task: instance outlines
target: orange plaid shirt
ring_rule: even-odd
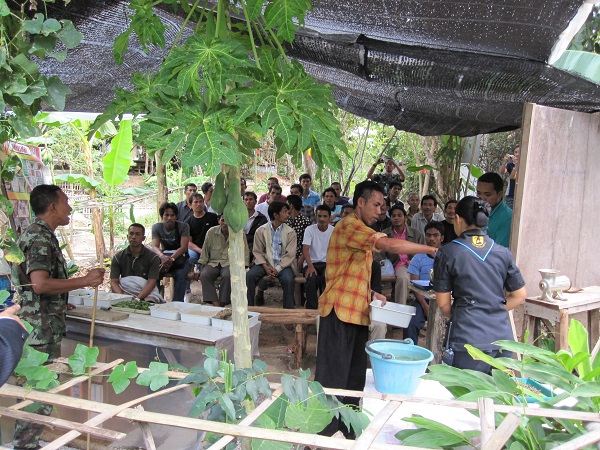
[[[373,257],[372,252],[378,239],[387,236],[370,228],[353,213],[338,222],[335,227],[331,237],[327,252],[326,265],[326,289],[320,297],[318,310],[321,317],[327,317],[333,308],[340,321],[360,325],[370,325],[369,304],[371,300],[370,287],[370,282]]]

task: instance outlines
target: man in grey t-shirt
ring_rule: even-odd
[[[159,211],[162,221],[153,225],[152,230],[152,249],[159,257],[161,261],[160,268],[162,274],[167,273],[171,274],[175,287],[172,301],[184,301],[187,282],[187,274],[189,270],[189,264],[188,247],[190,236],[189,226],[185,223],[177,221],[178,207],[173,203],[165,202],[160,206]]]

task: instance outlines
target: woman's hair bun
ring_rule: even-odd
[[[473,203],[473,217],[474,225],[480,228],[484,227],[488,224],[489,216],[491,212],[491,208],[489,204],[483,200],[479,199],[475,199]]]

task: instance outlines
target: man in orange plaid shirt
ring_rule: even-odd
[[[370,320],[369,315],[369,303],[373,300],[381,300],[385,305],[386,297],[371,289],[370,282],[373,257],[371,252],[384,250],[391,253],[406,254],[427,253],[433,255],[437,249],[403,240],[389,238],[383,233],[377,232],[369,227],[376,221],[384,202],[383,190],[376,182],[365,181],[356,185],[353,201],[356,210],[338,222],[331,237],[326,257],[326,289],[320,297],[318,310],[320,317],[316,371],[314,379],[326,387],[362,391],[365,385],[367,358],[365,348],[368,337]],[[339,429],[347,437],[353,437],[354,433],[350,432],[342,422],[335,418],[320,434],[332,435]],[[339,398],[344,403],[358,406],[358,398],[352,397]]]

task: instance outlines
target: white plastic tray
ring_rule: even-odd
[[[371,307],[370,315],[371,321],[377,321],[403,328],[408,327],[411,319],[416,313],[416,307],[389,302],[388,302],[382,308],[380,300],[374,300],[370,303]]]
[[[225,330],[233,330],[233,320],[228,320],[218,319],[212,318],[212,326],[218,329]],[[254,312],[248,312],[249,320],[249,328],[256,324],[259,320],[260,313]]]
[[[123,301],[132,301],[132,295],[122,294],[118,294],[102,291],[98,291],[97,308],[106,308],[110,307],[116,303]],[[94,291],[92,290],[90,296],[83,296],[83,304],[86,306],[93,307],[94,299]]]
[[[210,326],[213,316],[223,309],[223,308],[212,306],[196,305],[181,311],[181,321],[187,323],[194,323],[196,324]]]
[[[79,289],[77,290],[69,291],[68,302],[75,305],[82,305],[84,301],[84,298],[91,298],[93,301],[94,290],[88,289]]]
[[[170,320],[180,320],[181,316],[181,312],[191,308],[193,308],[197,305],[188,304],[181,302],[170,302],[172,303],[167,303],[156,305],[150,307],[150,313],[152,317],[155,317]]]

